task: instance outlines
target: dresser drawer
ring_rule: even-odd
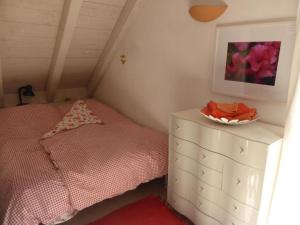
[[[174,177],[172,185],[174,192],[192,202],[197,198],[201,197],[210,201],[217,205],[233,216],[247,223],[252,225],[256,225],[258,215],[258,211],[253,208],[243,204],[231,198],[219,190],[208,185],[200,181],[192,175],[183,171],[175,169]]]
[[[173,191],[191,201],[198,198],[198,196],[200,196],[204,197],[213,202],[216,202],[222,195],[220,189],[216,188],[213,187],[200,181],[198,178],[191,174],[184,171],[178,169],[174,169],[174,174],[172,186],[173,187]]]
[[[230,215],[226,213],[224,213],[223,218],[224,218],[222,224],[225,225],[249,225],[249,224],[242,221],[238,219],[233,216]]]
[[[197,209],[197,207],[191,202],[175,194],[172,194],[169,199],[169,202],[173,208],[177,211],[190,219],[195,225],[223,225],[214,219],[206,215]]]
[[[172,191],[173,191],[186,199],[191,201],[192,199],[197,198],[198,194],[197,186],[199,181],[198,178],[191,174],[175,168],[173,172],[172,184]]]
[[[201,147],[196,144],[177,138],[173,136],[172,136],[171,140],[173,143],[173,151],[189,157],[197,161],[201,164],[209,168],[214,169],[220,172],[224,171],[223,170],[223,165],[224,159],[223,161],[223,156],[219,155],[219,154],[208,151]]]
[[[225,195],[224,195],[221,203],[220,201],[219,203],[223,209],[232,216],[233,216],[238,219],[247,223],[247,224],[256,225],[257,223],[258,215],[258,211],[255,209],[246,205],[242,204],[239,202]]]
[[[188,172],[192,174],[203,182],[218,188],[220,189],[222,185],[222,173],[219,172],[208,168],[204,166],[203,166],[196,161],[177,153],[176,154],[175,152],[174,157],[175,162],[174,163],[175,167],[183,170]]]
[[[231,198],[225,194],[218,190],[210,186],[200,182],[198,182],[198,186],[197,191],[199,196],[208,200],[214,203],[223,209],[228,213],[242,221],[246,222],[247,224],[256,225],[257,223],[258,215],[258,211],[255,209],[246,205],[242,204],[239,202]]]
[[[223,223],[222,216],[224,214],[224,210],[213,203],[201,197],[198,197],[198,198],[194,200],[194,203],[199,210],[204,213],[212,217],[218,221],[218,222]]]
[[[248,225],[248,224],[242,221],[227,213],[224,209],[219,207],[215,204],[203,198],[199,197],[196,204],[198,209],[202,212],[212,217],[218,221],[222,224],[227,225]]]
[[[188,215],[192,213],[186,210],[191,204],[193,208],[194,206],[194,213],[193,217],[196,217],[196,225],[207,225],[213,223],[211,224],[233,225],[249,225],[249,224],[242,221],[227,213],[224,209],[220,208],[211,202],[206,200],[207,199],[200,198],[196,199],[192,202],[183,199],[179,196],[175,196],[176,199],[174,204],[176,209],[180,211],[181,208],[184,213],[182,214]],[[203,219],[206,219],[211,218],[210,220],[204,222]],[[193,210],[192,208],[189,210]],[[206,215],[208,216],[203,216]]]
[[[180,197],[174,193],[173,192],[171,196],[168,196],[168,201],[169,203],[175,210],[188,218],[191,218],[189,219],[194,220],[195,210],[193,205],[188,201]]]
[[[249,166],[255,168],[262,170],[265,169],[268,150],[268,146],[262,143],[252,141],[233,135],[229,133],[222,132],[219,139],[219,151],[223,154],[236,161]]]
[[[247,167],[229,160],[228,159],[224,166],[224,171],[223,188],[225,193],[241,202],[254,208],[259,209],[260,202],[262,189],[263,179],[263,172],[259,170]]]
[[[220,135],[220,131],[203,126],[193,122],[176,118],[173,118],[171,130],[171,133],[176,137],[193,142],[198,144],[202,147],[211,150],[216,151],[214,150],[218,149],[218,145],[217,140],[218,140]]]
[[[260,169],[264,169],[268,150],[268,146],[262,143],[249,140],[237,136],[221,130],[217,130],[209,127],[203,126],[194,122],[189,121],[176,118],[173,118],[171,133],[178,138],[180,138],[197,144],[203,148],[219,153],[235,160],[249,166]]]

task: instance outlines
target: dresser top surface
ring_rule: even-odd
[[[177,118],[194,122],[206,127],[227,132],[240,137],[252,140],[261,142],[267,144],[271,144],[279,140],[283,137],[284,128],[282,127],[276,126],[269,124],[257,121],[252,123],[241,125],[225,125],[221,124],[211,121],[200,114],[199,109],[194,109],[185,111],[177,112],[172,115]]]

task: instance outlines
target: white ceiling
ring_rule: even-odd
[[[47,80],[56,40],[64,5],[64,0],[0,0],[0,55],[2,59],[2,69],[4,93],[15,93],[18,87],[27,84],[32,84],[36,90],[45,90]],[[60,83],[60,88],[86,87],[96,65],[100,59],[104,48],[127,0],[85,0],[81,8],[79,17],[65,64],[62,79]]]

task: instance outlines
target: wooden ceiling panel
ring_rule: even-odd
[[[50,38],[54,40],[56,38],[57,32],[57,27],[53,26],[48,26],[36,24],[21,23],[8,21],[1,21],[0,19],[0,28],[1,26],[0,33],[0,40],[7,40],[13,37],[28,38],[42,38],[40,39],[46,38]]]
[[[78,24],[77,26],[81,28],[85,28],[103,30],[112,30],[119,16],[122,9],[122,7],[113,5],[92,3],[85,1],[81,10],[79,19]]]
[[[2,1],[0,1],[0,21],[18,22],[23,23],[28,23],[44,25],[53,26],[58,26],[60,18],[61,12],[56,10],[37,10],[29,8],[23,7],[16,7],[8,5],[2,5]]]
[[[80,48],[73,48],[69,50],[68,55],[68,59],[85,58],[98,58],[102,54],[102,50],[100,49],[95,49],[97,48],[91,49],[93,48],[88,49]]]
[[[98,18],[103,19],[107,19],[111,17],[112,15],[117,16],[118,16],[122,7],[116,5],[106,4],[101,4],[89,2],[85,1],[82,7],[80,14],[82,16],[86,16]]]
[[[69,51],[67,61],[64,70],[60,88],[81,87],[86,87],[95,68],[111,35],[113,29],[126,1],[124,0],[85,0],[82,6],[76,29],[73,38]]]
[[[2,60],[2,70],[3,84],[5,93],[15,93],[20,86],[27,84],[31,84],[37,90],[44,90],[50,63],[52,57],[60,19],[64,0],[0,0],[0,53]]]
[[[15,37],[13,38],[6,38],[8,39],[2,38],[0,40],[0,48],[1,56],[4,58],[51,58],[51,57],[53,53],[53,49],[55,44],[55,40],[53,39],[48,39],[44,38],[44,39],[32,37],[31,38],[25,37],[19,38],[21,37]]]
[[[93,71],[99,59],[97,58],[73,58],[71,59],[67,59],[66,62],[65,67],[60,85],[60,88],[69,88],[82,87],[86,87],[88,83],[90,76],[86,76],[92,74]]]
[[[86,2],[96,3],[99,4],[103,4],[112,5],[119,6],[123,7],[125,5],[126,1],[127,0],[86,0]]]
[[[102,30],[83,28],[77,28],[75,31],[72,42],[82,42],[86,41],[89,42],[96,43],[100,40],[106,41],[109,37],[110,33],[110,30]]]
[[[78,27],[81,28],[86,28],[98,30],[111,30],[115,23],[118,17],[118,14],[113,14],[108,17],[110,18],[103,19],[96,17],[84,16],[80,16],[79,22],[78,23]]]
[[[3,84],[5,93],[15,93],[18,87],[27,84],[32,84],[35,90],[44,90],[48,83],[55,51],[61,33],[65,27],[61,25],[66,15],[65,7],[70,0],[0,0],[0,56],[2,59],[2,70]],[[116,23],[127,0],[84,0],[83,4],[80,3],[80,12],[77,11],[77,24],[74,30],[72,40],[66,49],[68,54],[64,56],[63,70],[61,79],[60,88],[86,87],[97,64],[100,60]],[[72,18],[76,16],[72,11]]]
[[[61,12],[62,7],[64,3],[64,1],[62,0],[1,0],[1,6],[5,6],[19,8],[25,8],[29,9],[38,10],[53,11],[53,10]]]
[[[97,30],[81,28],[77,28],[75,31],[69,52],[68,57],[69,58],[80,58],[80,57],[84,58],[88,57],[91,58],[95,58],[95,57],[99,58],[109,38],[110,33],[109,31],[101,30]]]
[[[29,84],[33,85],[35,90],[44,90],[48,71],[51,60],[50,59],[30,58],[24,59],[26,58],[13,58],[7,59],[3,58],[2,61],[3,78],[4,92],[7,93],[15,93],[19,87]]]

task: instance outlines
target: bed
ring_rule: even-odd
[[[0,110],[0,225],[20,225],[57,224],[70,219],[79,211],[101,201],[121,194],[129,190],[135,189],[138,185],[163,176],[167,173],[167,135],[139,125],[107,106],[95,100],[86,100],[87,105],[104,124],[89,124],[59,134],[41,141],[41,136],[53,128],[71,107],[70,102],[63,105],[39,104],[4,109]]]

